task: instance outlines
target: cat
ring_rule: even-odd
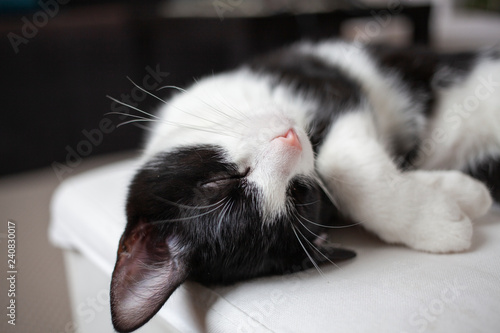
[[[231,71],[204,78],[186,90],[182,89],[155,115],[136,121],[153,121],[153,127],[142,157],[142,164],[130,184],[126,207],[127,224],[120,241],[111,286],[111,308],[113,324],[118,332],[130,332],[145,324],[163,305],[180,284],[187,280],[208,284],[227,284],[256,277],[290,272],[296,269],[353,258],[354,251],[327,244],[325,233],[337,225],[360,224],[387,243],[402,244],[414,249],[435,253],[465,252],[471,245],[472,220],[486,214],[493,201],[486,185],[461,171],[477,169],[481,163],[492,161],[500,155],[500,51],[496,49],[454,54],[439,54],[425,49],[362,45],[333,40],[317,42],[302,41],[259,58]]]

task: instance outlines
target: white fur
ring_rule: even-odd
[[[485,186],[467,176],[457,173],[422,171],[415,173],[403,173],[398,170],[377,139],[376,129],[370,114],[365,109],[346,115],[336,122],[320,152],[317,162],[318,170],[342,208],[354,219],[386,241],[392,243],[401,243],[416,249],[434,252],[462,251],[469,248],[472,234],[471,218],[483,215],[491,206],[491,199]]]
[[[441,90],[439,94],[436,114],[427,130],[420,152],[417,166],[426,169],[463,169],[484,158],[498,156],[500,152],[500,61],[482,60],[466,80],[459,84],[450,88]]]

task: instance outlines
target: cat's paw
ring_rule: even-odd
[[[421,207],[422,211],[404,233],[403,242],[410,247],[418,250],[436,253],[442,253],[459,252],[467,250],[471,246],[472,230],[472,223],[468,216],[463,213],[458,205],[452,200],[438,193],[428,196],[428,202],[424,202]]]
[[[469,176],[458,171],[415,171],[408,174],[419,182],[429,186],[434,189],[442,192],[457,203],[461,211],[467,215],[471,220],[482,216],[486,214],[490,208],[493,202],[490,193],[484,184]]]
[[[472,224],[471,219],[477,218],[487,213],[492,204],[492,200],[489,192],[483,184],[469,176],[457,171],[415,171],[405,174],[409,178],[418,199],[416,205],[420,211],[415,217],[402,238],[404,243],[413,248],[420,250],[438,253],[457,252],[470,248],[472,235]]]

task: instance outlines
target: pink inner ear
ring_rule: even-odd
[[[118,332],[130,332],[145,324],[161,307],[175,290],[187,277],[187,271],[184,262],[178,258],[173,257],[165,242],[157,242],[153,234],[155,230],[151,225],[141,224],[125,237],[121,237],[120,248],[111,283],[111,308],[113,324]]]

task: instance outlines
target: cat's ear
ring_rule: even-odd
[[[179,251],[180,247],[171,239],[158,239],[158,233],[153,225],[141,221],[131,230],[126,230],[121,238],[118,251],[117,259],[112,277],[110,298],[112,319],[113,325],[118,332],[130,332],[145,324],[151,317],[157,313],[162,306],[179,285],[185,281],[188,275],[188,268],[186,256]]]
[[[335,263],[341,261],[347,260],[356,257],[356,253],[354,251],[336,246],[336,245],[328,243],[324,243],[322,244],[317,244],[316,249],[318,251],[313,251],[312,256],[316,263],[323,264],[321,263],[333,262]]]
[[[321,246],[317,252],[321,252],[321,256],[317,253],[315,254],[317,258],[315,258],[321,262],[324,261],[328,261],[330,260],[335,262],[340,261],[351,259],[355,257],[356,257],[356,253],[354,251],[347,249],[337,247],[329,246]],[[328,258],[329,260],[325,259]]]

